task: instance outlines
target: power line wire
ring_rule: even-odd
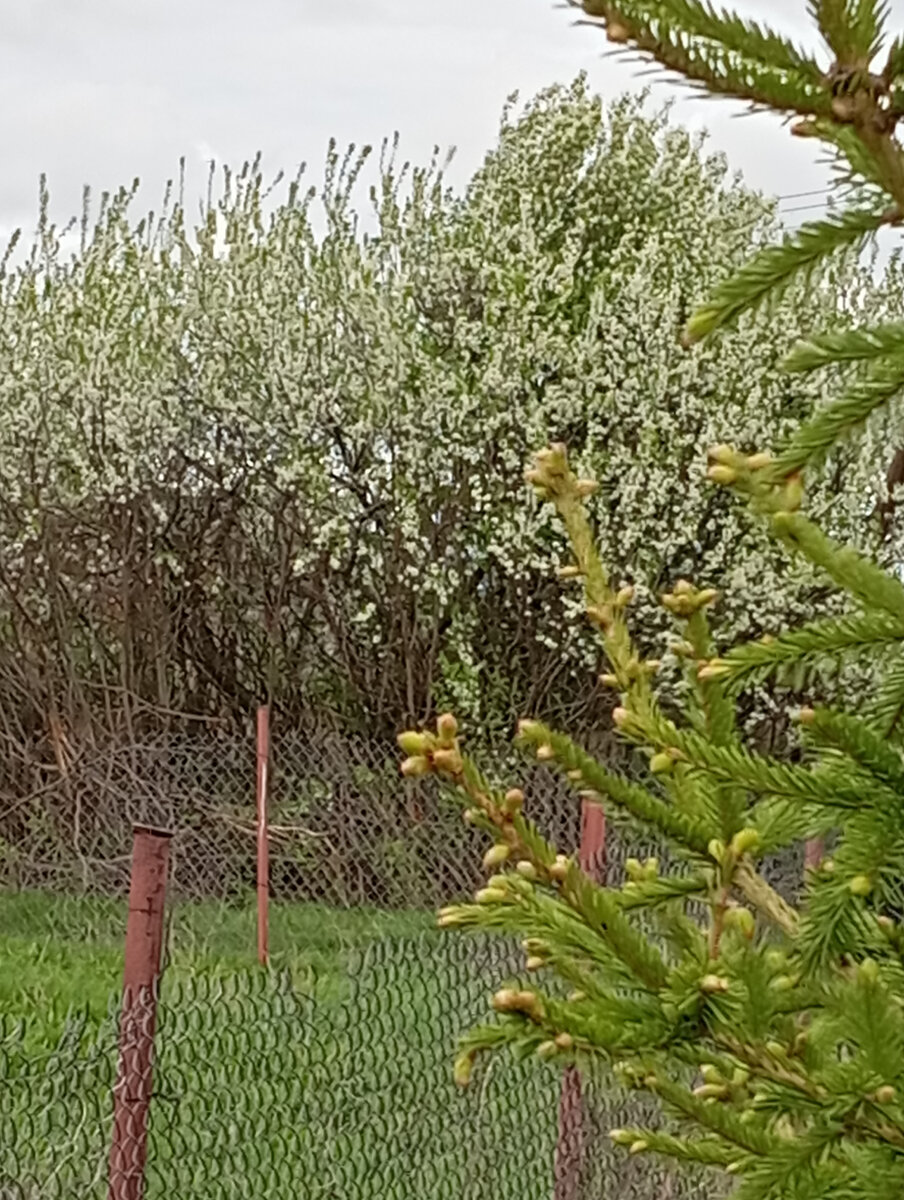
[[[778,196],[777,199],[780,201],[803,198],[816,195],[825,195],[833,189],[829,186],[813,190],[787,194]]]

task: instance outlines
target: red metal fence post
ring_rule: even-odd
[[[160,974],[171,833],[137,825],[134,832],[124,969],[117,1080],[114,1089],[114,1115],[109,1167],[108,1200],[142,1200],[147,1152],[147,1122],[152,1089],[153,1056],[158,986]]]
[[[257,940],[258,960],[261,965],[267,965],[269,958],[269,863],[268,798],[270,733],[269,728],[269,706],[263,705],[257,709],[257,762],[256,785],[257,821]]]
[[[555,1181],[554,1200],[578,1200],[580,1184],[580,1176],[584,1152],[583,1106],[580,1075],[577,1067],[569,1066],[564,1071],[560,1098],[558,1134],[555,1157],[554,1174]],[[584,872],[599,883],[605,877],[606,823],[604,810],[599,803],[584,799],[582,803],[579,863]]]
[[[823,859],[825,851],[825,843],[823,838],[814,838],[806,841],[805,846],[805,870],[813,870],[817,868]]]

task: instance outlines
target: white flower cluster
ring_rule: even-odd
[[[136,227],[128,218],[126,194],[109,204],[79,254],[62,263],[56,234],[45,227],[29,265],[4,277],[0,302],[0,464],[5,487],[0,518],[0,593],[11,656],[27,654],[49,682],[105,679],[169,705],[240,704],[269,684],[285,704],[315,701],[392,720],[421,716],[435,700],[490,725],[590,690],[595,652],[575,595],[563,596],[552,572],[566,550],[555,519],[529,496],[521,477],[530,452],[549,440],[566,441],[581,470],[602,483],[593,501],[605,560],[637,585],[640,640],[653,646],[666,626],[654,595],[683,574],[724,589],[720,635],[726,639],[811,616],[825,601],[821,583],[770,545],[742,508],[704,481],[705,451],[715,441],[764,450],[836,391],[838,378],[787,379],[776,364],[799,333],[837,323],[836,292],[845,295],[846,319],[894,315],[896,289],[880,287],[871,269],[848,259],[835,265],[831,288],[815,280],[704,349],[684,351],[678,334],[691,309],[757,242],[776,235],[774,205],[730,178],[724,160],[704,154],[703,143],[627,99],[605,109],[580,80],[505,113],[498,144],[462,195],[450,194],[435,166],[406,174],[387,161],[373,193],[376,231],[362,234],[349,196],[364,160],[331,156],[323,190],[303,192],[297,185],[265,221],[263,180],[256,166],[229,180],[225,195],[194,231],[177,205]],[[876,537],[872,511],[883,486],[889,431],[866,430],[876,449],[830,463],[809,501],[842,536],[864,546]]]

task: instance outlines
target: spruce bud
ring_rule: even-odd
[[[864,983],[874,984],[878,981],[880,976],[879,965],[874,959],[866,958],[859,964],[858,971],[858,976]]]
[[[533,938],[527,938],[522,943],[522,949],[528,954],[548,954],[550,951],[550,946],[543,939]]]
[[[433,763],[437,769],[453,776],[461,774],[463,767],[463,761],[459,752],[453,748],[441,748],[434,751],[433,756]]]
[[[733,483],[737,480],[737,472],[733,469],[729,467],[720,465],[714,465],[709,468],[707,472],[708,478],[713,482],[720,485],[729,485]]]
[[[756,924],[754,916],[749,909],[740,906],[728,909],[725,915],[724,922],[727,927],[737,930],[746,940],[750,940],[754,937]]]
[[[477,891],[475,895],[475,899],[478,904],[487,905],[504,902],[508,899],[507,893],[501,889],[497,888],[486,887]]]
[[[548,869],[549,874],[552,879],[560,882],[566,880],[570,867],[570,861],[566,856],[559,854],[556,858],[552,865]]]
[[[588,606],[586,610],[587,617],[595,624],[606,630],[612,623],[614,614],[611,605],[604,604],[599,606],[593,605]]]
[[[629,713],[624,707],[618,706],[612,710],[612,718],[613,722],[617,728],[621,728],[625,725],[629,718]]]
[[[429,739],[425,734],[414,730],[409,730],[398,734],[397,742],[401,750],[408,756],[422,756],[429,750]]]
[[[499,1012],[513,1012],[518,1006],[518,997],[519,993],[514,989],[508,988],[502,988],[493,995],[491,1002],[493,1009]]]
[[[449,906],[439,910],[437,917],[437,924],[439,928],[452,928],[460,926],[465,923],[465,918],[460,909],[454,906]]]
[[[861,874],[856,876],[851,879],[848,885],[850,891],[853,895],[864,897],[869,895],[873,889],[873,883],[869,876]]]
[[[508,816],[514,816],[523,806],[525,797],[523,791],[518,788],[512,788],[505,793],[502,806],[504,813]]]
[[[439,716],[437,720],[437,731],[439,736],[445,741],[450,742],[456,737],[458,730],[458,723],[455,717],[452,713],[447,712]]]
[[[665,751],[653,755],[650,761],[650,769],[653,774],[665,774],[673,771],[675,763],[673,758]]]
[[[566,1051],[572,1049],[574,1045],[574,1039],[570,1033],[563,1031],[558,1034],[555,1039],[555,1042],[558,1048]]]
[[[506,843],[497,843],[488,849],[483,858],[483,868],[489,870],[501,864],[507,860],[510,855],[511,849]]]
[[[455,1060],[453,1070],[453,1077],[455,1084],[459,1087],[463,1088],[467,1087],[471,1080],[474,1062],[474,1055],[470,1052],[466,1052],[459,1055]]]
[[[730,673],[732,667],[728,663],[718,659],[714,659],[698,667],[697,676],[702,682],[721,678]]]
[[[407,757],[401,764],[401,772],[405,777],[412,778],[422,777],[430,772],[430,762],[425,756],[419,755]]]
[[[884,1105],[893,1103],[896,1098],[896,1089],[890,1085],[883,1085],[876,1090],[875,1095],[875,1099],[877,1103]]]
[[[542,957],[536,956],[527,957],[526,964],[526,969],[529,971],[535,971],[545,967],[545,961]]]
[[[530,860],[520,860],[516,866],[517,872],[524,878],[531,881],[535,881],[538,877],[538,871],[535,865]]]
[[[536,750],[536,758],[542,762],[554,760],[556,756],[555,750],[551,744],[545,743],[538,746]]]
[[[753,828],[747,827],[735,834],[731,842],[731,849],[738,857],[753,850],[759,845],[760,839],[759,833]]]
[[[701,991],[708,994],[723,993],[728,992],[730,985],[729,980],[723,977],[713,974],[707,974],[701,980],[700,985]]]

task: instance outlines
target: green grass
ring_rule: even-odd
[[[172,914],[158,1028],[145,1200],[379,1200],[551,1200],[561,1082],[553,1068],[498,1058],[464,1095],[451,1082],[451,1064],[457,1033],[487,1016],[487,997],[521,958],[497,940],[452,938],[437,931],[430,914],[328,909],[312,905],[274,906],[271,917],[272,970],[256,966],[254,909],[208,903],[177,906]],[[0,1197],[23,1200],[107,1200],[105,1176],[117,1059],[117,1024],[112,1007],[120,990],[125,906],[103,899],[0,894]],[[623,1194],[605,1133],[614,1114],[608,1113],[593,1145],[582,1200]]]
[[[273,968],[264,972],[256,965],[254,910],[201,903],[176,907],[169,926],[167,965],[159,1016],[146,1200],[266,1197],[320,1200],[471,1200],[474,1169],[500,1200],[549,1195],[559,1087],[553,1073],[515,1066],[492,1073],[474,1097],[462,1097],[450,1080],[456,1034],[484,1012],[494,978],[471,944],[437,933],[431,914],[337,911],[312,905],[274,906],[271,916]],[[110,1006],[120,987],[125,907],[105,900],[26,894],[0,896],[0,1104],[0,1194],[23,1200],[105,1196],[104,1169],[110,1135],[111,1089],[117,1061],[116,1023]]]
[[[107,1015],[121,984],[126,903],[98,897],[62,897],[39,893],[0,894],[0,1014],[6,1023],[25,1020],[32,1045],[54,1046],[71,1014],[85,1014],[92,1029]],[[388,913],[373,909],[339,910],[312,905],[272,905],[270,913],[271,962],[274,970],[287,970],[300,986],[310,988],[315,981],[325,995],[339,987],[346,976],[349,956],[376,937],[414,935],[433,927],[432,914],[417,912]],[[210,901],[176,905],[167,919],[167,980],[207,977],[221,978],[256,968],[256,916],[253,906],[240,907]]]

